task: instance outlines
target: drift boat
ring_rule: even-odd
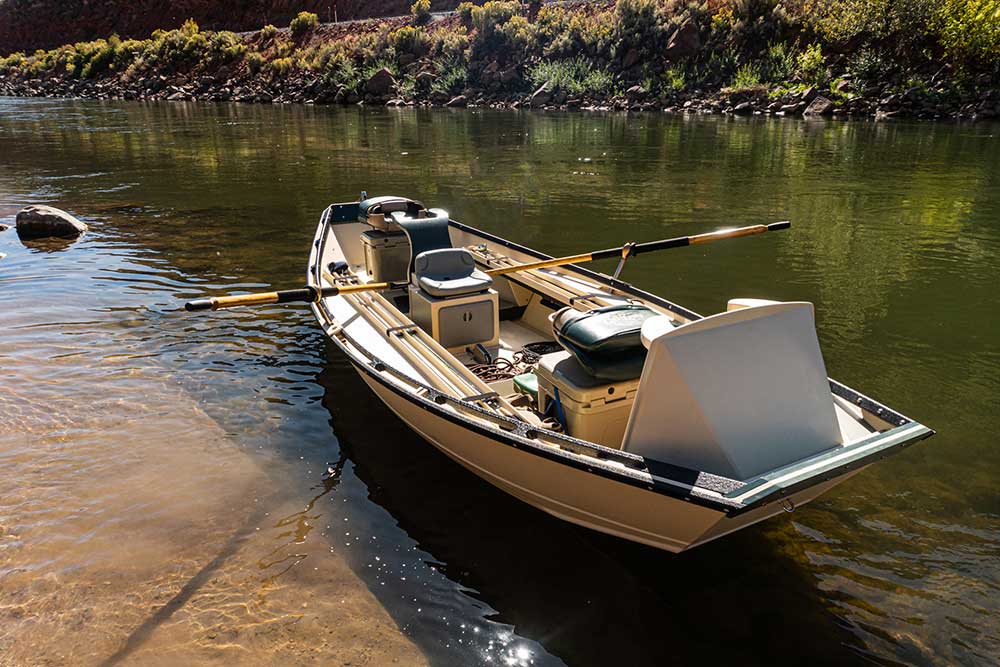
[[[676,553],[807,503],[873,463],[933,434],[932,430],[828,377],[816,335],[812,303],[733,298],[724,312],[705,317],[631,285],[618,277],[627,260],[640,253],[787,228],[786,222],[622,247],[557,259],[455,221],[444,211],[404,197],[363,197],[361,201],[330,205],[321,218],[310,255],[305,289],[215,298],[188,303],[188,310],[307,300],[326,335],[340,348],[372,391],[414,431],[462,466],[520,500],[571,523]],[[577,264],[606,257],[620,258],[613,276],[592,272]]]

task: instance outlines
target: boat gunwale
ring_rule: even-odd
[[[593,450],[611,460],[622,459],[614,467],[601,459],[541,443],[527,435],[539,430],[525,422],[487,411],[459,397],[451,396],[418,382],[370,354],[367,362],[356,357],[344,342],[362,352],[367,349],[356,342],[342,329],[331,333],[324,325],[324,332],[348,357],[355,368],[399,396],[438,416],[499,442],[590,473],[703,506],[733,517],[782,499],[788,495],[833,479],[880,458],[897,453],[908,445],[933,436],[936,432],[829,377],[831,391],[885,420],[890,417],[899,423],[894,427],[833,451],[828,450],[751,480],[741,481],[605,447],[560,433],[546,432],[546,438]],[[330,205],[322,214],[310,253],[308,279],[311,286],[320,288],[322,281],[322,258],[330,225],[357,222],[357,202]],[[703,316],[625,282],[575,265],[568,264],[565,268],[641,299],[647,300],[692,320],[702,320]],[[552,258],[547,255],[450,219],[449,226],[540,259]],[[779,472],[783,478],[794,477],[794,471],[812,467],[835,453],[838,463],[787,484],[772,483],[768,492],[752,493],[753,489],[772,482]],[[491,421],[507,422],[511,430],[488,426],[445,407],[433,399],[438,398],[461,405],[462,409],[481,413]],[[885,443],[863,454],[858,451],[858,445],[869,446],[893,437],[902,427],[920,426],[914,435],[900,442]],[[383,376],[384,371],[405,376],[404,382],[427,389],[428,398],[409,392]],[[324,318],[335,328],[336,319],[321,299],[312,304],[314,314],[321,325]],[[342,214],[333,220],[334,209],[354,212],[354,216]]]

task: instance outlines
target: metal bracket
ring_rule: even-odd
[[[617,266],[613,274],[613,279],[618,279],[619,275],[624,267],[627,260],[631,255],[637,243],[630,241],[622,246],[621,257]]]
[[[604,292],[593,292],[574,296],[569,299],[569,305],[571,306],[575,305],[576,301],[589,300],[593,300],[596,298],[616,299],[628,302],[634,301],[634,299],[621,295]]]
[[[394,333],[399,332],[405,332],[417,328],[417,324],[407,324],[403,325],[392,327],[385,330],[385,335],[388,336]]]

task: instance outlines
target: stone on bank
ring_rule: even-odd
[[[16,229],[19,236],[25,238],[58,237],[67,238],[77,237],[88,229],[87,225],[66,212],[56,208],[44,205],[32,205],[24,208],[16,214]]]

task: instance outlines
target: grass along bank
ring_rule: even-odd
[[[176,30],[156,31],[148,40],[110,38],[0,58],[0,95],[268,102],[622,109],[703,112],[989,118],[1000,116],[1000,0],[792,0],[784,3],[771,0],[626,0],[545,5],[500,1],[459,5],[455,16],[432,22],[429,0],[417,0],[408,18],[321,25],[315,14],[301,13],[286,30],[269,25],[251,34],[203,31],[191,20]]]

